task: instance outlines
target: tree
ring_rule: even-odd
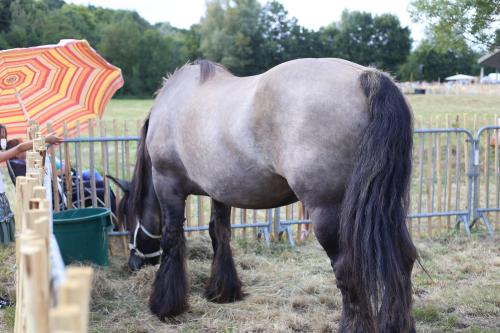
[[[60,8],[65,4],[64,0],[43,0],[44,4],[45,3],[49,10]]]
[[[464,40],[462,40],[463,45],[460,48],[450,49],[444,51],[437,47],[432,40],[423,40],[420,44],[410,55],[407,62],[399,68],[398,76],[402,80],[420,80],[431,81],[444,80],[444,78],[458,73],[473,74],[477,74],[479,69],[477,63],[478,55],[467,46]]]
[[[201,41],[200,24],[193,24],[189,30],[182,33],[183,39],[182,45],[183,53],[187,59],[193,61],[202,57],[202,54],[200,49]]]
[[[162,80],[168,72],[173,72],[175,68],[183,65],[185,57],[181,52],[181,44],[175,40],[174,36],[164,36],[156,29],[147,29],[142,35],[137,46],[138,48],[138,62],[137,66],[138,70],[136,74],[139,82],[141,82],[140,90],[141,94],[149,97],[161,86]]]
[[[207,3],[207,9],[205,17],[202,19],[200,31],[201,39],[200,49],[204,57],[221,63],[239,75],[246,75],[255,73],[255,52],[260,42],[261,35],[259,29],[259,24],[260,5],[257,0],[235,0],[227,1],[215,0]]]
[[[470,42],[488,47],[489,48],[493,47],[495,42],[495,32],[493,29],[500,21],[500,0],[457,0],[453,1],[443,0],[413,0],[410,6],[410,14],[415,21],[424,21],[436,42],[436,45],[443,50],[451,47],[455,48],[463,46],[461,42],[464,36]]]
[[[292,29],[297,25],[297,20],[294,18],[290,19],[286,10],[282,4],[276,1],[269,1],[262,9],[259,19],[259,26],[262,39],[261,44],[258,49],[257,61],[257,65],[261,71],[263,71],[287,60],[291,58],[288,42],[292,33]]]
[[[224,56],[225,48],[228,38],[224,30],[224,24],[225,10],[222,5],[221,1],[211,1],[207,3],[206,15],[202,19],[200,25],[200,31],[201,39],[200,48],[202,55],[208,59],[218,62],[220,62]]]
[[[0,2],[0,32],[5,33],[9,31],[10,30],[11,18],[11,10],[10,5],[11,7],[12,0],[3,0],[1,1]]]
[[[10,24],[8,31],[5,35],[5,39],[11,47],[24,47],[40,45],[42,40],[41,35],[46,22],[46,17],[48,10],[45,3],[32,0],[13,0],[10,4]]]
[[[405,62],[410,52],[411,45],[410,32],[408,28],[401,27],[399,19],[391,14],[386,14],[374,17],[369,13],[356,11],[350,12],[345,10],[342,15],[334,41],[336,48],[336,54],[341,57],[364,65],[373,65],[386,71],[395,72],[399,65]]]
[[[119,94],[128,94],[138,96],[142,94],[142,84],[139,76],[140,74],[139,66],[140,56],[140,51],[138,46],[145,29],[144,29],[136,22],[129,18],[113,24],[108,25],[103,31],[101,41],[98,46],[98,50],[102,53],[105,58],[115,65],[121,68],[125,83],[124,87]]]
[[[340,53],[336,44],[339,37],[338,36],[340,31],[337,24],[333,23],[323,27],[321,27],[318,32],[319,36],[320,50],[319,52],[321,56],[326,57],[339,57]]]
[[[372,40],[376,50],[375,58],[375,65],[384,70],[394,73],[397,71],[398,66],[405,62],[410,53],[412,41],[410,37],[410,31],[408,27],[401,27],[399,19],[395,16],[390,14],[384,14],[379,16],[375,16],[373,21],[374,29]]]
[[[93,12],[82,6],[70,5],[64,5],[63,7],[49,11],[46,16],[45,24],[42,30],[41,37],[43,44],[56,43],[61,39],[87,39],[91,45],[97,45],[101,39],[98,35],[97,23]]]

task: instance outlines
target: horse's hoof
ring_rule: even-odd
[[[212,281],[210,281],[206,288],[205,293],[205,297],[210,301],[216,303],[229,303],[241,300],[245,298],[246,294],[242,291],[241,282],[238,281],[234,284],[230,286],[224,285],[218,287],[216,283]]]
[[[155,303],[151,298],[150,303],[150,308],[151,312],[157,316],[161,321],[165,321],[167,318],[171,318],[179,315],[183,313],[188,310],[188,304],[175,304]]]

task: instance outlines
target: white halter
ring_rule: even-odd
[[[144,233],[149,237],[153,239],[161,239],[161,234],[159,235],[155,235],[151,233],[140,223],[138,219],[136,221],[136,227],[134,233],[133,239],[133,243],[129,243],[129,248],[130,250],[134,250],[136,255],[141,259],[152,258],[160,256],[162,253],[162,249],[160,248],[159,250],[152,253],[145,254],[140,251],[137,247],[136,243],[138,231],[140,230]]]

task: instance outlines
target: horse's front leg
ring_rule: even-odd
[[[205,296],[211,301],[219,303],[225,303],[240,300],[244,297],[241,286],[241,282],[238,276],[233,259],[230,245],[231,231],[230,219],[231,207],[216,201],[212,199],[212,211],[210,225],[210,234],[214,251],[214,257],[211,270],[211,276],[206,288]]]
[[[172,181],[165,177],[157,176],[155,179],[155,188],[161,208],[161,216],[163,224],[161,243],[162,252],[163,251],[159,268],[156,275],[149,303],[151,311],[155,314],[162,320],[166,318],[180,314],[188,308],[187,298],[188,282],[186,273],[185,256],[186,251],[183,227],[185,207],[185,197],[178,195],[182,192],[172,186]]]

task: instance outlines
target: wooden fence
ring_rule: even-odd
[[[27,139],[34,139],[34,151],[28,153],[27,160],[27,171],[26,176],[19,176],[16,180],[16,205],[15,210],[16,232],[16,294],[15,333],[83,333],[87,332],[88,318],[88,308],[92,275],[92,269],[88,267],[68,268],[66,272],[66,280],[60,285],[58,298],[52,295],[50,286],[51,272],[50,252],[55,250],[51,247],[51,207],[47,197],[47,190],[43,185],[43,180],[45,175],[44,162],[45,142],[38,132]]]

